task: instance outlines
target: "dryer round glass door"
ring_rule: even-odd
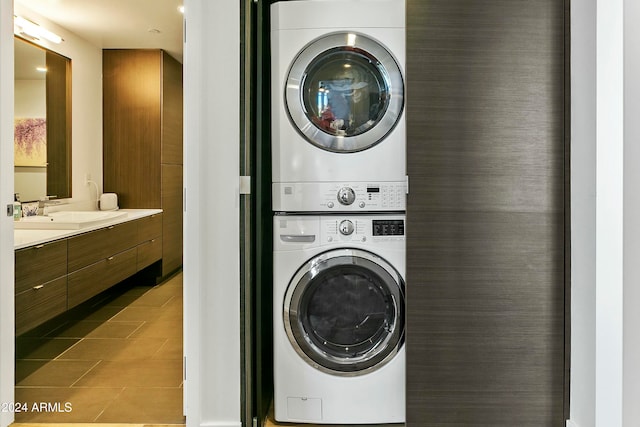
[[[354,249],[336,249],[316,256],[300,268],[290,283],[284,299],[284,324],[289,340],[299,355],[308,363],[318,369],[336,375],[355,376],[376,370],[392,359],[404,343],[404,282],[399,273],[383,259],[370,252]]]
[[[285,104],[292,123],[305,139],[319,148],[333,152],[355,152],[365,150],[379,143],[392,131],[402,114],[404,102],[404,85],[401,70],[394,58],[381,44],[362,34],[341,32],[323,36],[308,44],[296,57],[288,73],[285,92]]]

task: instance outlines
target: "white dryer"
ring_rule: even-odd
[[[282,422],[303,422],[329,424],[364,424],[405,422],[404,280],[405,262],[405,217],[401,215],[367,215],[299,216],[283,215],[274,217],[274,400],[275,420]]]
[[[406,173],[405,158],[406,143],[404,109],[405,21],[405,0],[301,0],[277,2],[271,5],[272,115],[272,148],[274,193],[279,193],[281,185],[323,182],[343,182],[368,184],[404,182]]]

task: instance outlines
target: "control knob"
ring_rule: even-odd
[[[339,230],[341,234],[347,236],[352,234],[354,230],[354,225],[352,221],[348,220],[344,220],[340,222],[339,226]]]
[[[354,202],[356,197],[355,193],[353,189],[349,187],[344,187],[339,190],[337,197],[338,201],[343,205],[350,205]]]

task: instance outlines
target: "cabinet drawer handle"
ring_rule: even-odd
[[[40,249],[44,247],[45,245],[46,244],[41,244],[36,246],[35,245],[35,249]]]
[[[37,290],[36,291],[41,289],[44,288],[44,285],[36,285],[38,286],[34,286],[33,289],[33,290]]]
[[[115,258],[112,256],[107,258],[108,261],[111,261]]]
[[[151,242],[151,243],[155,243],[156,241],[156,239],[152,239]]]

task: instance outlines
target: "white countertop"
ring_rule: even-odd
[[[79,229],[67,230],[43,229],[14,229],[14,249],[19,249],[56,240],[65,238],[125,222],[138,219],[155,214],[161,213],[163,209],[120,209],[119,212],[126,212],[127,216],[116,218],[111,221],[104,223]]]

